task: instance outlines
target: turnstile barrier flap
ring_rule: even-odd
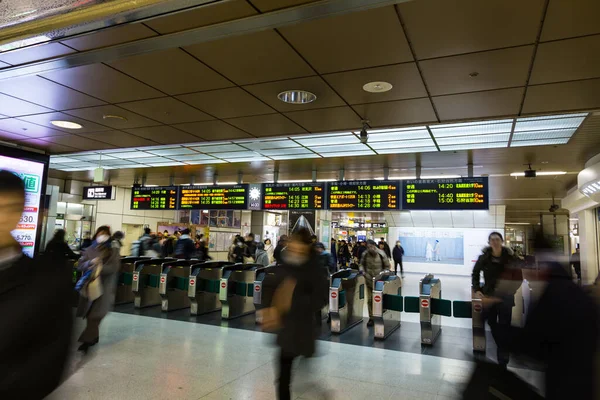
[[[420,299],[419,297],[407,296],[408,297],[404,297],[404,311],[408,313],[419,313],[420,311]]]
[[[403,302],[403,297],[400,295],[383,294],[383,308],[386,309],[394,311],[398,311],[400,312],[404,311]]]
[[[440,315],[450,317],[452,316],[452,304],[450,300],[439,299],[435,298],[431,298],[431,310],[432,314]]]
[[[472,302],[470,301],[453,301],[453,316],[456,318],[472,318]]]

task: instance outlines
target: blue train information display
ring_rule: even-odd
[[[327,209],[334,210],[369,210],[378,211],[395,210],[399,209],[399,181],[384,181],[370,180],[368,181],[348,181],[330,182],[327,186]]]
[[[485,210],[489,209],[489,186],[487,177],[479,177],[477,178],[437,179],[432,179],[412,180],[402,181],[402,197],[403,205],[402,209],[407,210]]]

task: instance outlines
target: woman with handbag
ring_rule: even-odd
[[[88,349],[99,341],[99,325],[113,305],[117,283],[117,277],[120,266],[120,244],[118,240],[112,240],[109,226],[100,226],[93,239],[92,245],[85,250],[77,268],[89,277],[81,289],[77,316],[86,319],[86,327],[77,341],[82,343],[78,350],[87,353]]]

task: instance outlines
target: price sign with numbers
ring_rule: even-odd
[[[293,210],[318,210],[323,209],[324,193],[324,183],[270,183],[263,185],[263,201],[262,208],[267,209],[284,210],[288,209]]]
[[[382,181],[370,180],[368,181],[350,181],[330,182],[327,186],[327,208],[333,210],[373,210],[377,211],[394,210],[399,209],[399,186],[397,181]]]
[[[402,182],[402,189],[403,209],[408,210],[485,210],[489,209],[489,189],[487,177],[479,177],[477,178],[437,179],[407,180]]]
[[[169,186],[165,187],[132,187],[131,206],[131,210],[176,210],[178,198],[179,188],[175,186]]]

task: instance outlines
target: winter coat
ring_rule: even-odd
[[[503,246],[500,262],[493,262],[491,247],[486,247],[478,259],[474,267],[472,275],[472,287],[474,292],[481,291],[484,295],[501,297],[507,301],[513,298],[512,302],[514,306],[514,294],[522,284],[522,272],[512,250]],[[480,280],[480,274],[483,270],[485,284],[481,287]],[[502,280],[502,288],[497,294],[496,291],[500,280]]]
[[[253,258],[251,259],[255,260],[256,254],[256,248],[257,250],[256,242],[252,241],[253,240],[249,240],[245,242],[246,250],[244,257]]]
[[[275,248],[272,243],[268,245],[265,244],[265,251],[266,251],[269,258],[269,262],[271,263],[274,262],[274,252]]]
[[[189,235],[184,234],[180,237],[175,246],[175,257],[183,259],[190,259],[195,255],[196,249],[194,242]]]
[[[0,336],[0,399],[43,399],[59,385],[67,362],[73,326],[72,301],[72,275],[70,267],[52,257],[44,255],[34,260],[19,254],[15,259],[8,261],[3,260],[0,266]]]
[[[273,256],[277,263],[279,264],[283,263],[282,254],[281,254],[284,248],[286,247],[284,242],[283,241],[279,241],[274,251],[274,252]]]
[[[64,259],[76,259],[80,257],[73,252],[66,242],[59,240],[51,239],[47,244],[45,248],[45,253],[52,254],[53,257],[58,257]]]
[[[317,255],[313,254],[306,264],[299,266],[291,266],[285,265],[277,270],[279,283],[287,277],[294,279],[296,283],[289,312],[282,319],[282,327],[277,336],[277,343],[283,352],[308,357],[313,356],[315,349],[315,344],[318,334],[315,315],[328,301],[328,291],[329,283],[324,265]]]
[[[364,271],[367,286],[372,287],[373,283],[373,278],[383,271],[383,270],[390,269],[390,265],[387,257],[385,253],[379,249],[376,249],[376,252],[373,254],[368,251],[364,251],[360,261],[359,267],[361,271]]]
[[[392,258],[392,255],[390,247],[387,242],[383,241],[379,243],[383,243],[384,247],[383,252],[384,250],[384,252],[388,258]]]
[[[270,264],[268,255],[266,251],[264,250],[257,250],[256,253],[256,264],[261,264],[259,265],[267,266]]]
[[[393,250],[393,260],[397,263],[401,262],[404,255],[404,250],[402,246],[395,246]]]
[[[120,245],[118,241],[114,240],[103,244],[99,244],[94,241],[92,245],[85,250],[78,264],[78,270],[83,271],[94,267],[93,260],[99,257],[102,261],[102,267],[100,275],[103,291],[102,296],[92,302],[82,296],[80,297],[77,312],[77,317],[84,317],[94,319],[103,319],[113,306],[116,292],[118,276],[121,264],[120,249]]]

